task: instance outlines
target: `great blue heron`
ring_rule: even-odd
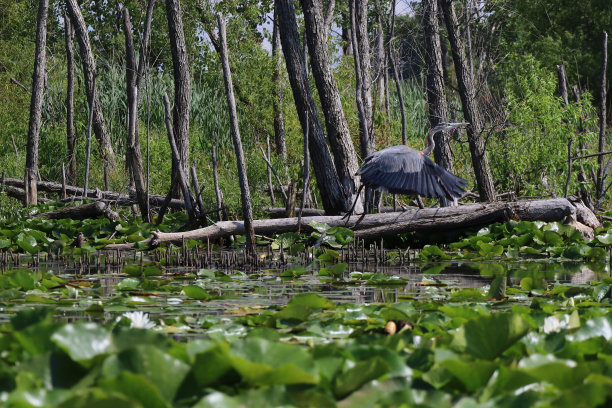
[[[433,151],[435,144],[433,137],[436,133],[469,125],[469,123],[439,123],[428,132],[425,149],[420,151],[404,145],[391,146],[376,152],[368,156],[355,175],[360,175],[362,184],[357,193],[357,198],[364,186],[383,192],[395,194],[417,195],[435,198],[444,198],[452,201],[460,197],[465,190],[466,180],[452,174],[432,161],[428,156]],[[348,214],[353,212],[356,200]]]

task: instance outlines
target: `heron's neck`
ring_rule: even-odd
[[[428,134],[427,136],[425,149],[421,152],[426,156],[430,155],[434,148],[435,147],[434,136],[437,131],[433,129],[431,129]]]

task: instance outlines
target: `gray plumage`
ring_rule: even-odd
[[[357,173],[361,178],[363,184],[376,190],[396,194],[418,195],[435,198],[445,198],[451,201],[458,198],[464,193],[467,181],[450,173],[436,164],[427,156],[434,149],[433,135],[437,132],[468,125],[467,123],[441,123],[429,131],[425,151],[419,151],[404,145],[392,146],[376,152],[368,156]]]

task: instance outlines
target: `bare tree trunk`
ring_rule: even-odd
[[[559,93],[564,105],[567,106],[569,105],[569,101],[568,97],[567,86],[566,74],[564,65],[557,65],[558,80],[559,86]],[[573,134],[570,134],[568,140],[568,168],[565,187],[564,192],[564,197],[567,198],[571,179],[573,162],[572,155]]]
[[[275,141],[276,153],[283,158],[284,165],[287,173],[287,162],[286,164],[287,155],[285,139],[285,131],[283,113],[283,104],[282,85],[280,79],[280,72],[282,65],[280,50],[280,35],[278,27],[278,19],[276,11],[274,13],[272,51],[272,56],[274,60],[273,79],[276,94],[273,101],[274,117],[274,123]]]
[[[474,170],[481,201],[496,201],[496,194],[482,136],[482,125],[481,113],[477,104],[473,79],[470,75],[469,68],[463,44],[458,33],[458,24],[452,0],[442,0],[442,6],[455,67],[464,116],[471,125],[467,128],[467,133]]]
[[[423,23],[425,46],[426,78],[426,94],[428,107],[430,127],[434,127],[441,122],[447,122],[449,114],[444,85],[441,50],[438,19],[437,0],[423,0]],[[448,132],[438,132],[434,137],[435,141],[434,156],[436,163],[450,172],[453,172],[453,165],[452,154],[449,143],[449,137]]]
[[[128,127],[126,147],[126,164],[130,171],[136,192],[137,199],[142,218],[144,222],[150,222],[150,216],[148,212],[146,188],[143,172],[143,168],[140,145],[138,127],[139,122],[138,117],[138,100],[137,67],[132,32],[132,26],[128,10],[125,6],[123,9],[123,28],[126,46],[126,83],[128,114]]]
[[[246,251],[248,255],[255,256],[255,236],[252,224],[253,220],[250,194],[243,149],[239,131],[237,114],[229,62],[226,35],[225,21],[221,15],[217,13],[217,20],[219,28],[219,35],[221,43],[220,52],[220,56],[223,69],[226,94],[227,98],[230,122],[230,129],[233,141],[237,162],[239,182],[241,191],[241,198],[246,237]]]
[[[391,7],[391,16],[390,27],[388,31],[387,42],[387,51],[389,63],[392,71],[400,108],[402,124],[402,143],[407,145],[407,130],[405,106],[403,96],[403,94],[399,77],[397,70],[398,70],[395,55],[393,48],[394,31],[395,21],[395,1],[393,1]]]
[[[216,147],[214,144],[212,147],[212,157],[213,177],[213,181],[216,197],[217,207],[218,209],[217,214],[219,222],[222,220],[227,221],[228,219],[227,212],[225,208],[225,205],[222,192],[221,192],[218,181],[217,164]]]
[[[356,44],[353,44],[355,58],[358,60],[359,65],[361,85],[360,94],[363,106],[363,117],[366,126],[362,126],[362,132],[365,128],[366,134],[360,136],[362,156],[365,157],[374,152],[376,148],[375,136],[373,126],[373,112],[371,91],[372,85],[371,71],[370,52],[367,21],[368,15],[367,4],[368,0],[350,0],[353,5],[354,19],[354,23],[352,27]]]
[[[273,206],[275,206],[275,198],[273,185],[272,180],[272,168],[269,166],[267,166],[267,176],[268,186],[270,194],[271,204]],[[271,159],[271,153],[270,138],[269,134],[266,134],[266,152],[267,160],[270,161]]]
[[[374,32],[375,42],[375,49],[374,53],[375,57],[374,62],[375,64],[374,69],[374,73],[376,80],[376,108],[384,108],[385,94],[385,77],[386,63],[384,41],[385,36],[384,32],[382,16],[382,8],[379,0],[375,0],[376,14],[376,22],[377,26]]]
[[[96,73],[96,66],[89,38],[88,30],[79,6],[76,0],[66,0],[67,8],[71,19],[74,26],[79,46],[83,68],[85,87],[88,100],[94,95],[93,102],[93,129],[99,144],[100,153],[103,161],[107,162],[110,168],[115,167],[115,160],[109,132],[104,119],[101,103],[98,94],[95,89],[94,77]]]
[[[30,109],[30,115],[26,156],[25,179],[25,205],[34,205],[38,204],[37,197],[38,163],[38,148],[40,136],[41,120],[44,88],[46,65],[46,52],[47,20],[48,16],[49,0],[40,0],[38,8],[34,72],[32,78],[32,87]]]
[[[149,0],[147,7],[146,15],[145,20],[145,27],[143,32],[142,41],[139,52],[139,57],[138,70],[136,80],[136,86],[139,91],[141,87],[140,87],[143,76],[146,63],[146,59],[147,51],[150,39],[151,26],[152,22],[154,5],[155,5],[155,0]]]
[[[346,197],[351,203],[355,198],[355,183],[353,178],[359,167],[357,157],[349,130],[347,121],[343,110],[339,91],[333,75],[329,54],[328,35],[329,26],[325,25],[322,6],[321,2],[314,0],[300,0],[305,18],[305,25],[312,69],[321,102],[321,106],[324,114],[328,138],[333,153],[334,163],[339,179],[343,186]]]
[[[601,73],[600,92],[600,100],[601,98],[599,125],[600,125],[599,134],[598,152],[604,152],[605,148],[606,124],[606,81],[607,59],[607,45],[608,35],[605,30],[603,33],[603,53]],[[598,161],[597,186],[597,207],[598,207],[603,198],[605,180],[607,175],[607,171],[604,171],[604,156],[599,156]]]
[[[342,43],[342,54],[345,56],[349,56],[353,54],[352,39],[351,19],[351,15],[346,10],[342,12],[342,29],[341,33]]]
[[[166,0],[166,10],[173,64],[174,88],[173,128],[183,173],[188,175],[189,155],[189,130],[190,108],[191,96],[189,66],[186,43],[184,33],[182,18],[182,13],[179,0]],[[180,197],[180,191],[178,188],[178,183],[173,183],[173,197]],[[179,174],[178,170],[173,162],[172,172],[172,176],[175,181]]]
[[[292,89],[297,111],[303,131],[309,128],[309,150],[326,214],[336,214],[348,210],[351,204],[344,193],[326,143],[322,127],[319,121],[316,107],[308,83],[305,73],[304,61],[302,56],[293,3],[289,0],[275,0],[283,52]]]
[[[170,103],[167,94],[164,92],[163,99],[165,110],[165,120],[169,142],[172,153],[172,160],[177,169],[179,174],[177,179],[176,179],[182,192],[185,204],[185,208],[189,216],[190,222],[191,224],[195,224],[198,217],[195,215],[194,202],[189,186],[187,173],[183,171],[184,166],[181,162],[181,159],[174,133],[173,126],[170,119]]]
[[[73,42],[74,30],[69,16],[65,13],[64,17],[65,33],[65,43],[67,59],[67,78],[66,101],[66,131],[68,167],[67,180],[68,184],[73,185],[76,183],[76,139],[74,127],[74,55]]]

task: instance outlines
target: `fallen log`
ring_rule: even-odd
[[[34,217],[44,217],[52,219],[61,219],[65,218],[78,219],[83,219],[94,218],[102,215],[112,221],[116,221],[120,220],[119,214],[112,210],[109,205],[101,201],[93,202],[78,206],[73,206],[34,215]]]
[[[4,191],[7,195],[16,199],[22,202],[26,201],[25,200],[25,191],[21,188],[6,185],[0,191]],[[50,202],[52,200],[46,199],[48,198],[39,197],[38,200],[41,204],[42,203]]]
[[[541,221],[549,222],[556,221],[568,221],[576,222],[576,207],[564,198],[527,201],[482,203],[471,204],[455,207],[431,208],[419,209],[403,212],[372,214],[365,215],[360,222],[360,216],[351,216],[348,220],[338,216],[318,216],[302,218],[302,231],[311,232],[313,228],[308,225],[313,221],[334,226],[345,226],[352,229],[356,237],[367,238],[376,238],[414,231],[433,231],[450,230],[487,225],[496,222],[504,222],[510,220]],[[186,240],[211,240],[244,234],[244,226],[242,221],[222,221],[208,227],[190,231],[173,233],[154,232],[152,237],[141,243],[154,247],[162,243],[180,243]],[[253,225],[256,234],[261,235],[298,231],[298,218],[284,218],[282,219],[254,220]],[[135,244],[109,244],[104,249],[130,250]]]
[[[131,191],[129,195],[110,191],[104,191],[97,189],[87,189],[87,198],[95,199],[104,201],[115,202],[122,206],[128,206],[137,203],[136,198],[135,191]],[[37,181],[38,190],[48,192],[62,194],[62,184],[45,181]],[[67,196],[75,196],[79,198],[83,196],[83,188],[79,187],[66,185],[65,189]],[[160,207],[164,200],[165,196],[150,193],[149,198],[150,205],[156,207]],[[25,182],[21,179],[5,178],[5,185],[23,188]],[[184,209],[184,204],[183,200],[174,199],[169,202],[169,207],[177,209]]]

